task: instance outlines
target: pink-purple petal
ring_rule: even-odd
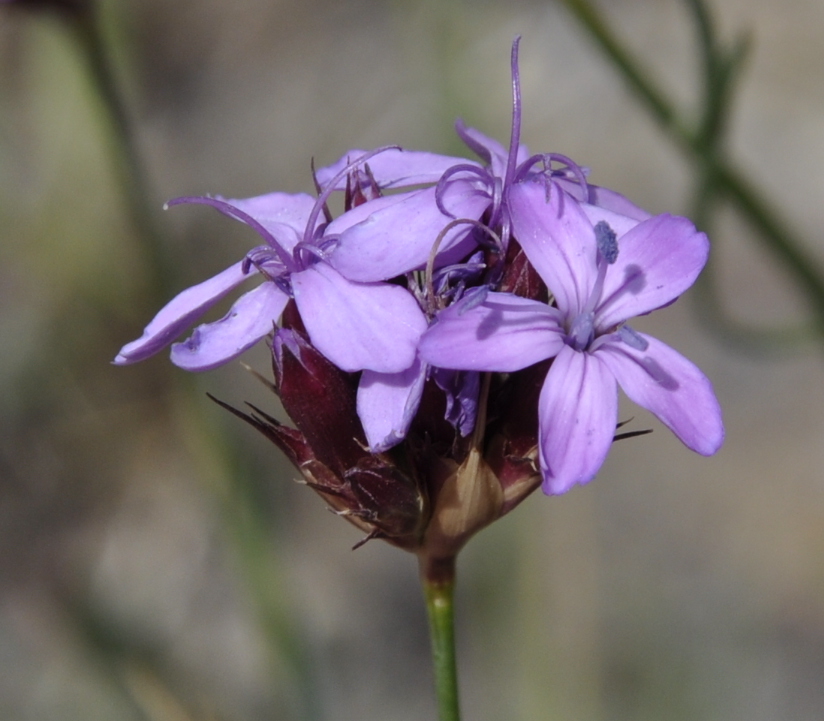
[[[581,208],[593,226],[602,221],[607,223],[619,239],[630,230],[639,224],[639,220],[615,212],[598,206],[586,203],[582,203]]]
[[[243,270],[243,261],[240,261],[215,276],[183,291],[163,307],[146,327],[141,337],[123,346],[113,362],[119,366],[144,360],[167,346],[212,306],[249,277]]]
[[[289,298],[274,283],[266,282],[239,298],[226,315],[220,320],[197,327],[189,339],[181,343],[172,344],[171,359],[177,366],[190,371],[203,371],[215,368],[237,357],[272,331]]]
[[[572,178],[555,178],[556,182],[581,203],[591,205],[625,217],[640,222],[649,218],[651,214],[633,203],[624,196],[610,189],[595,185],[587,184],[585,193],[580,183]]]
[[[257,221],[290,250],[294,243],[288,246],[282,236],[284,232],[283,226],[288,226],[293,232],[284,235],[289,238],[302,238],[311,212],[315,204],[315,198],[307,194],[290,194],[279,192],[274,192],[265,195],[244,199],[232,199],[224,201],[247,214]]]
[[[645,351],[634,349],[623,343],[605,343],[595,353],[609,368],[628,397],[640,406],[652,412],[689,448],[703,455],[711,455],[719,449],[724,439],[724,429],[720,407],[710,381],[694,364],[670,347],[653,337],[643,334],[639,334],[649,345]]]
[[[575,485],[587,483],[595,476],[605,459],[614,437],[617,418],[617,384],[610,370],[596,355],[578,352],[565,345],[551,365],[539,399],[540,446],[539,453],[544,492],[552,495],[565,493]]]
[[[596,309],[596,325],[602,329],[608,329],[630,318],[650,312],[671,302],[692,285],[707,261],[709,250],[709,243],[706,235],[696,230],[695,226],[686,218],[667,215],[659,215],[642,222],[619,239],[617,261],[608,268],[600,303]]]
[[[489,293],[483,303],[468,309],[460,303],[449,307],[439,314],[436,321],[422,337],[419,349],[421,357],[433,366],[459,370],[511,372],[521,369],[557,354],[563,346],[562,333],[558,311],[545,304],[506,293]]]
[[[331,361],[344,371],[351,372],[367,369],[383,373],[398,373],[410,367],[415,360],[418,342],[427,325],[426,319],[417,302],[409,292],[399,286],[380,283],[358,283],[348,280],[326,263],[318,263],[310,268],[292,276],[292,285],[296,304],[313,345]]]
[[[435,203],[435,187],[407,193],[397,200],[392,196],[363,204],[330,225],[327,232],[330,236],[340,232],[339,242],[329,257],[330,264],[351,280],[366,282],[389,279],[424,267],[440,234],[453,218],[442,213]],[[489,197],[468,181],[456,180],[449,184],[443,195],[443,205],[456,218],[478,220],[490,203]],[[460,224],[447,232],[438,246],[438,254],[444,256],[443,263],[453,260],[448,251],[458,248],[461,255],[470,252],[474,244],[467,236],[473,228],[468,224]],[[353,220],[358,221],[346,227]]]
[[[593,227],[576,200],[553,184],[547,201],[547,187],[544,181],[516,183],[509,191],[508,202],[514,234],[534,268],[542,278],[555,298],[559,308],[566,317],[575,317],[581,312],[594,286],[596,269],[596,242]]]
[[[371,453],[380,453],[392,447],[403,440],[419,405],[426,377],[426,366],[417,358],[411,367],[399,373],[387,374],[366,370],[362,373],[359,384],[357,398],[357,410]]]
[[[395,148],[390,148],[373,156],[365,163],[378,185],[384,189],[400,188],[437,183],[443,173],[453,165],[472,163],[464,158],[446,156],[428,152],[403,150]],[[335,163],[317,170],[316,177],[319,184],[323,189],[348,165],[368,153],[363,150],[350,150]],[[344,190],[346,186],[345,175],[336,185],[335,190]]]

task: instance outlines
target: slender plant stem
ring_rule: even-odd
[[[460,721],[459,699],[454,627],[454,609],[455,561],[454,557],[434,560],[423,556],[420,561],[421,569],[421,578],[426,604],[429,622],[439,721]]]
[[[781,219],[764,194],[750,182],[727,160],[715,144],[707,144],[706,134],[683,122],[671,99],[659,88],[588,0],[561,0],[593,38],[656,120],[699,171],[711,176],[716,192],[734,206],[757,232],[754,236],[765,244],[794,276],[809,302],[814,315],[812,326],[820,337],[824,337],[824,277],[816,260]],[[708,11],[702,2],[690,0],[690,5],[697,18],[700,36],[706,52],[712,49],[717,56],[707,59],[717,64],[718,59]],[[745,41],[726,60],[735,66],[746,51]],[[805,334],[794,328],[784,339],[803,338]]]
[[[127,208],[149,264],[149,278],[154,296],[164,299],[175,290],[175,266],[167,243],[156,221],[155,206],[160,207],[153,197],[126,106],[119,88],[101,29],[95,6],[89,5],[88,9],[70,18],[70,25],[85,62],[109,132],[115,169]]]

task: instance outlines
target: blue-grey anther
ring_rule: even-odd
[[[616,261],[618,254],[618,250],[617,235],[607,222],[600,220],[594,227],[598,250],[600,254],[608,264],[612,264]]]
[[[648,341],[633,329],[630,327],[625,325],[618,329],[617,334],[621,341],[625,343],[635,350],[642,351],[646,351],[649,345]]]

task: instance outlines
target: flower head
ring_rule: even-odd
[[[233,266],[176,296],[148,325],[142,337],[122,348],[115,363],[133,363],[158,352],[249,277],[261,282],[238,299],[224,318],[198,326],[187,340],[172,345],[172,361],[189,370],[204,370],[227,362],[264,337],[271,338],[276,391],[296,428],[286,427],[258,410],[244,417],[278,445],[331,507],[367,533],[433,559],[450,559],[472,534],[512,509],[542,483],[546,493],[561,493],[592,478],[602,464],[617,430],[617,387],[659,417],[690,449],[713,454],[724,440],[721,414],[709,381],[694,365],[666,345],[626,325],[630,319],[669,304],[690,287],[708,258],[708,239],[684,218],[651,215],[613,191],[589,184],[587,171],[559,153],[531,154],[520,142],[521,107],[517,39],[512,48],[512,129],[508,148],[458,120],[456,132],[479,161],[398,149],[353,150],[315,174],[317,197],[276,193],[249,199],[183,198],[172,202],[206,204],[254,229],[263,241]],[[332,193],[344,193],[344,212],[333,218],[327,202]]]

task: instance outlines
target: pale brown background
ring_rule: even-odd
[[[183,374],[161,356],[135,368],[108,365],[121,344],[137,336],[155,308],[145,301],[145,266],[118,191],[96,102],[65,28],[54,18],[3,12],[0,28],[0,717],[11,721],[141,719],[296,719],[295,681],[266,650],[238,546],[226,524],[225,473],[216,445],[200,427],[216,427],[263,490],[278,595],[294,632],[308,647],[322,719],[409,721],[434,717],[425,622],[412,559],[376,541],[353,553],[357,532],[331,515],[264,441],[209,402],[160,404]],[[474,721],[592,720],[817,721],[824,716],[824,360],[820,345],[769,358],[737,353],[702,330],[689,297],[638,324],[693,358],[713,380],[726,415],[727,443],[712,460],[694,456],[653,419],[627,404],[621,413],[654,434],[616,445],[596,481],[561,498],[536,497],[471,543],[460,561],[459,637],[465,718]],[[157,221],[181,257],[180,288],[224,268],[257,242],[252,232],[202,207],[158,211],[167,197],[210,192],[240,198],[274,190],[311,191],[309,159],[330,163],[349,148],[390,144],[460,153],[450,125],[456,116],[505,142],[509,132],[509,46],[521,34],[525,141],[531,149],[561,152],[592,168],[592,177],[655,212],[687,212],[689,170],[565,12],[553,2],[258,0],[109,0],[103,8],[110,43],[150,178]],[[824,4],[817,0],[715,0],[723,34],[751,29],[755,44],[733,120],[732,153],[779,207],[824,266]],[[713,240],[729,306],[742,320],[797,321],[805,306],[745,228],[730,214]],[[693,99],[695,60],[688,16],[676,0],[610,0],[599,5],[681,101]],[[235,364],[196,378],[198,400],[207,390],[237,405],[247,399],[274,409],[264,390]],[[91,609],[122,645],[113,656],[101,656],[79,625],[77,608]],[[266,353],[259,348],[245,359],[265,373]]]

